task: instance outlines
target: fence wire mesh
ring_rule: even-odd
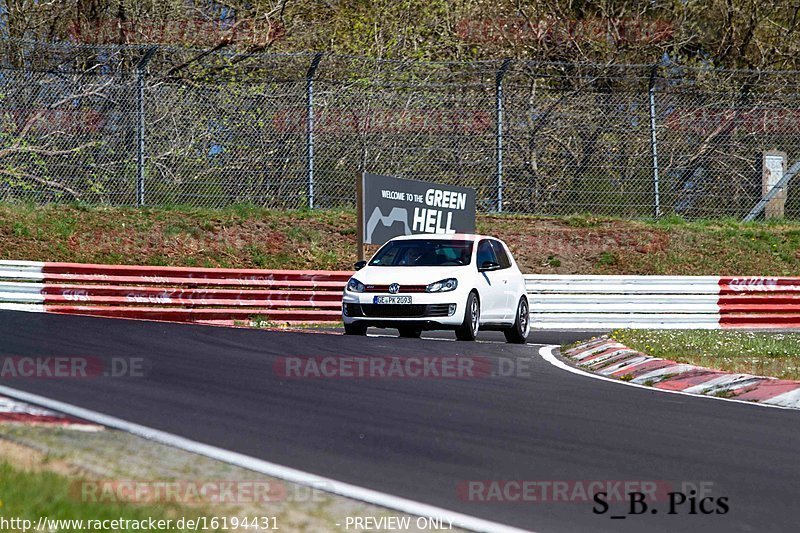
[[[688,217],[744,216],[762,196],[762,152],[774,149],[786,152],[790,163],[800,158],[800,102],[796,72],[727,71],[666,65],[607,65],[490,61],[469,63],[396,61],[321,54],[273,54],[224,50],[209,51],[163,47],[53,44],[7,40],[0,42],[0,199],[7,201],[72,202],[113,205],[188,205],[212,208],[243,202],[274,208],[351,207],[355,202],[355,181],[362,171],[475,187],[480,210],[551,215],[582,213],[637,218],[676,214]],[[800,197],[789,190],[786,215],[800,216]]]

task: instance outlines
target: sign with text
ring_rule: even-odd
[[[361,221],[363,225],[364,244],[382,244],[396,236],[427,233],[443,234],[462,233],[472,233],[475,229],[475,214],[476,194],[475,189],[365,173],[362,177]]]

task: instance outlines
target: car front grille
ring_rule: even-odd
[[[412,304],[408,305],[400,304],[395,305],[389,304],[345,304],[347,315],[351,317],[390,318],[427,318],[444,317],[448,316],[449,304]]]
[[[422,293],[426,292],[427,285],[399,285],[398,293]],[[365,292],[370,293],[389,293],[389,285],[371,285],[369,284],[365,286]]]

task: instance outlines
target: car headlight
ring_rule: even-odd
[[[347,290],[351,292],[356,292],[361,293],[365,291],[366,286],[355,278],[351,278],[348,282],[347,286]]]
[[[429,284],[426,288],[426,292],[447,292],[452,291],[456,289],[458,285],[457,279],[453,278],[448,278]]]

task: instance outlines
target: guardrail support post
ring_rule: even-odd
[[[496,167],[495,172],[496,176],[497,198],[497,203],[496,210],[498,213],[503,211],[503,140],[504,118],[503,113],[504,109],[503,78],[511,65],[512,59],[505,59],[502,64],[496,75],[496,106],[495,110],[496,116]]]
[[[136,128],[137,146],[136,150],[137,154],[136,202],[137,207],[141,207],[145,205],[145,116],[144,95],[146,76],[146,67],[148,63],[157,49],[157,47],[151,47],[145,53],[136,66],[136,96],[137,114]]]
[[[323,56],[322,51],[315,54],[307,73],[306,80],[306,99],[307,121],[306,141],[307,147],[307,159],[306,163],[307,177],[307,207],[312,210],[315,206],[314,200],[315,196],[314,185],[314,118],[313,93],[314,76],[318,66]]]

